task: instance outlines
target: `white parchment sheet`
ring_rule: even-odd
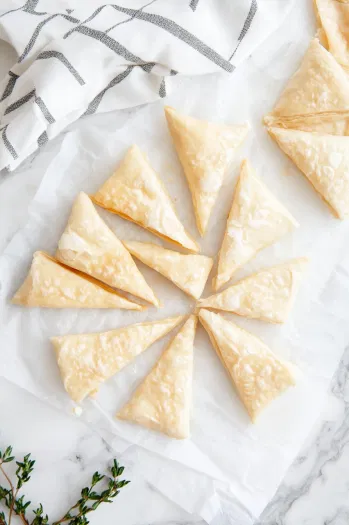
[[[114,419],[115,414],[149,370],[175,332],[161,340],[103,386],[95,400],[86,400],[81,417],[92,424],[117,446],[118,436],[123,439],[123,456],[137,464],[142,474],[168,496],[189,511],[197,513],[209,522],[217,521],[222,512],[230,516],[230,523],[248,523],[261,512],[272,496],[319,413],[329,384],[349,336],[349,251],[347,247],[349,224],[335,220],[309,185],[273,143],[261,125],[261,118],[272,106],[286,78],[291,74],[306,46],[306,40],[285,47],[265,45],[251,63],[232,76],[207,76],[203,79],[174,79],[172,94],[166,102],[185,112],[204,118],[234,123],[249,121],[252,129],[225,181],[206,236],[201,241],[196,230],[190,195],[171,142],[160,102],[117,115],[111,114],[89,119],[65,135],[58,153],[50,163],[45,162],[42,181],[31,203],[25,224],[14,236],[0,257],[0,374],[57,407],[71,413],[73,406],[62,386],[49,337],[58,334],[104,331],[133,323],[189,313],[195,303],[168,281],[139,263],[140,269],[163,303],[162,309],[150,308],[142,313],[117,310],[51,310],[22,308],[10,305],[9,300],[26,275],[34,250],[41,249],[53,254],[70,212],[71,206],[79,190],[92,194],[110,175],[130,144],[137,143],[148,155],[151,163],[161,176],[176,205],[180,217],[188,231],[199,241],[204,254],[215,256],[219,248],[241,160],[246,157],[250,159],[258,174],[300,222],[300,227],[274,246],[265,250],[235,275],[237,279],[265,266],[276,264],[295,256],[309,256],[310,263],[290,318],[284,326],[276,326],[231,316],[234,321],[259,336],[279,355],[294,362],[298,368],[298,384],[269,407],[255,425],[251,424],[232,387],[202,327],[198,328],[195,344],[192,426],[191,440],[177,442],[142,428]],[[99,209],[99,213],[119,238],[155,242],[161,244],[160,240],[131,223]],[[40,168],[40,157],[19,174],[24,178]],[[204,296],[210,294],[211,275]],[[268,50],[268,62],[262,52]],[[291,66],[285,68],[285,56]]]

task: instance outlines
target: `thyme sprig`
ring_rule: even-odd
[[[11,525],[14,516],[18,517],[24,525],[58,525],[62,524],[71,525],[85,525],[89,523],[87,515],[98,508],[103,503],[110,503],[129,482],[120,478],[124,471],[124,467],[120,466],[115,458],[107,474],[94,473],[91,480],[90,486],[81,489],[81,496],[75,504],[57,521],[51,522],[45,513],[41,502],[35,510],[30,511],[31,502],[24,495],[18,496],[25,484],[30,480],[35,464],[35,460],[31,459],[31,454],[27,454],[22,461],[16,461],[11,446],[8,446],[3,453],[0,449],[0,503],[6,512],[0,510],[0,525]],[[16,462],[17,467],[15,474],[16,480],[12,481],[5,464]]]

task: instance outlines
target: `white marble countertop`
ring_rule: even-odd
[[[79,489],[87,483],[91,475],[97,468],[103,470],[112,454],[105,442],[89,428],[79,421],[61,414],[15,386],[0,378],[0,449],[11,443],[19,456],[31,451],[38,463],[27,490],[34,504],[41,502],[52,519],[56,519],[78,496]],[[349,408],[349,348],[344,356],[333,382],[326,404],[317,424],[299,454],[274,498],[261,517],[258,525],[342,525],[349,523],[349,424],[346,419]],[[132,483],[124,489],[113,505],[102,507],[91,519],[92,524],[117,522],[123,525],[200,523],[199,517],[191,516],[142,480],[132,479]],[[9,226],[0,228],[0,250],[14,231],[17,225],[5,223],[11,200],[15,197],[11,189],[14,175],[9,175],[2,185],[0,192],[0,224]],[[297,0],[293,15],[278,32],[287,43],[296,37],[296,31],[291,32],[290,27],[297,18],[295,11],[299,6]],[[12,51],[0,43],[0,77],[13,61]],[[27,197],[29,201],[41,176],[38,172],[37,179],[29,181]],[[25,203],[18,203],[17,221],[19,225],[25,214]],[[307,12],[309,23],[312,19],[311,6]],[[255,64],[256,68],[263,67],[260,58]],[[238,74],[243,74],[243,65]]]
[[[42,501],[48,513],[55,519],[78,496],[78,492],[97,468],[102,470],[111,456],[106,444],[85,425],[56,411],[4,380],[0,380],[0,412],[1,416],[0,445],[13,444],[18,455],[31,451],[38,463],[28,488],[33,502]],[[334,379],[327,403],[317,425],[307,440],[272,501],[263,514],[257,525],[347,525],[349,517],[349,425],[348,421],[349,401],[349,349],[343,357],[339,370]],[[92,524],[106,523],[113,520],[124,525],[149,525],[149,519],[143,520],[144,511],[149,517],[149,487],[133,479],[130,484],[112,505],[100,509],[91,519]],[[186,512],[154,490],[151,494],[151,523],[165,525],[201,523],[196,516],[189,516]]]

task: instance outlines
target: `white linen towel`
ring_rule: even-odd
[[[125,0],[112,5],[99,0],[2,0],[0,7],[0,36],[14,47],[19,58],[0,84],[0,169],[13,170],[28,156],[81,116],[140,105],[166,96],[168,78],[177,74],[195,75],[219,72],[231,73],[282,21],[291,6],[292,0],[147,0]]]

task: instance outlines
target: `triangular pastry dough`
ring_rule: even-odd
[[[200,251],[198,245],[186,232],[176,213],[172,202],[163,184],[138,147],[134,145],[129,149],[121,163],[115,172],[91,198],[98,205],[122,217],[138,224],[164,239],[194,252]]]
[[[200,307],[216,309],[235,313],[242,316],[258,319],[268,322],[277,323],[281,323],[285,322],[293,304],[307,260],[306,258],[298,258],[282,264],[262,270],[236,283],[220,293],[199,301],[198,306]]]
[[[145,308],[140,305],[132,302],[120,295],[112,289],[96,281],[90,277],[84,275],[63,265],[44,252],[35,252],[30,270],[25,280],[12,299],[12,303],[18,305],[34,307],[65,308],[118,308],[134,310],[142,310]]]
[[[349,80],[346,74],[330,53],[315,38],[311,43],[298,70],[289,81],[272,113],[266,116],[264,120],[268,126],[277,126],[305,130],[311,130],[334,134],[346,134],[349,130],[348,120],[349,114]]]
[[[242,329],[235,324],[226,320],[218,314],[202,309],[199,313],[199,319],[206,330],[216,351],[218,356],[225,367],[241,400],[245,406],[253,422],[259,414],[271,401],[277,397],[289,387],[295,384],[291,371],[287,363],[276,357],[270,349],[259,339],[250,333]]]
[[[133,359],[144,351],[156,341],[165,335],[181,322],[184,317],[178,316],[157,321],[135,324],[102,333],[95,333],[61,336],[51,338],[55,351],[60,372],[65,388],[69,395],[75,402],[79,403],[87,396],[97,391],[100,385],[130,363]]]
[[[232,205],[227,222],[226,230],[219,256],[217,275],[213,282],[213,287],[216,291],[228,281],[236,270],[256,255],[258,251],[274,243],[299,224],[295,220],[282,204],[278,201],[261,181],[255,176],[254,171],[248,161],[244,161],[241,166],[240,176],[235,191]]]
[[[118,288],[141,298],[159,307],[159,302],[139,271],[131,256],[122,243],[108,227],[98,214],[89,198],[85,193],[81,192],[75,200],[66,228],[58,243],[58,249],[56,253],[56,259],[68,266],[88,274],[112,287]]]
[[[324,37],[324,43],[339,64],[346,68],[349,68],[349,2],[345,0],[314,0],[314,5],[316,12],[318,21]]]
[[[158,272],[171,281],[182,290],[198,300],[202,293],[213,264],[213,260],[207,256],[201,255],[182,254],[174,251],[165,249],[160,246],[154,244],[131,241],[123,241],[126,247],[132,255],[136,257],[141,261]]]
[[[343,219],[349,217],[349,137],[343,137],[276,128],[268,128],[269,133],[283,151],[305,175],[336,217]]]
[[[190,415],[192,400],[193,348],[197,317],[192,315],[171,342],[153,369],[137,389],[130,400],[117,415],[118,418],[131,421],[160,432],[177,439],[184,439],[190,436]]]
[[[191,191],[198,229],[201,235],[205,233],[212,210],[215,203],[226,172],[231,162],[236,150],[245,138],[249,129],[248,124],[231,126],[199,120],[192,117],[181,114],[171,107],[166,107],[165,112],[170,132]]]

